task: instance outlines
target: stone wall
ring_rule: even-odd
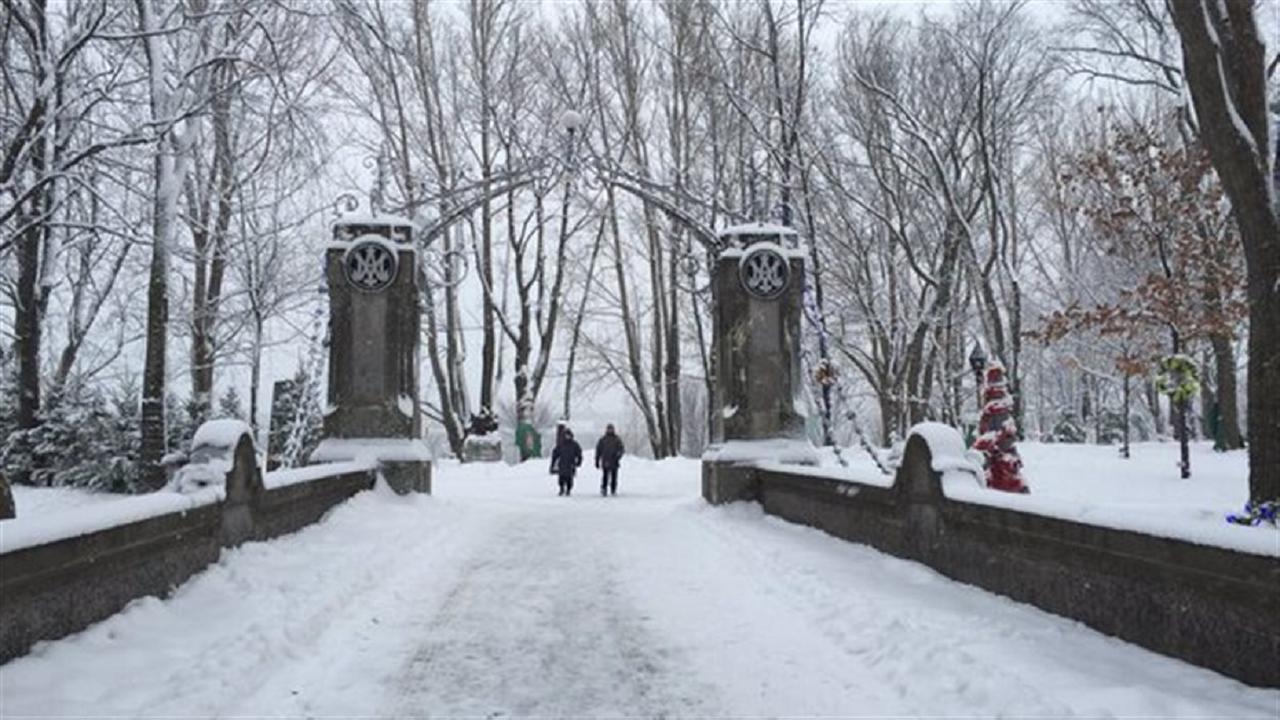
[[[758,500],[767,513],[899,556],[918,561],[945,575],[1086,624],[1102,632],[1258,686],[1280,687],[1280,559],[948,499],[942,494],[940,473],[933,471],[929,446],[921,436],[912,436],[891,489],[788,471],[741,466],[704,468],[704,496],[711,502],[744,499]]]
[[[121,610],[129,601],[146,596],[163,596],[219,558],[222,548],[249,539],[262,540],[299,530],[359,491],[373,487],[376,471],[345,463],[326,475],[321,468],[311,468],[314,478],[274,488],[252,481],[253,473],[240,466],[227,473],[227,500],[180,512],[175,512],[0,554],[0,663],[25,654],[35,642],[55,639],[79,631]]]

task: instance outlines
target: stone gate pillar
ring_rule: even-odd
[[[714,340],[714,386],[712,444],[703,458],[703,496],[712,503],[752,498],[750,463],[759,459],[815,465],[818,455],[804,435],[809,401],[801,367],[800,337],[803,309],[804,253],[796,247],[796,234],[791,228],[755,223],[726,229],[719,234],[722,250],[712,273]]]
[[[363,459],[378,460],[389,484],[398,492],[430,492],[430,454],[422,440],[422,422],[419,400],[420,324],[419,279],[412,223],[399,217],[342,218],[334,223],[332,240],[326,250],[326,272],[330,304],[328,388],[323,441],[311,457],[311,463]]]

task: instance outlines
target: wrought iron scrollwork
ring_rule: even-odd
[[[359,200],[355,194],[349,192],[341,194],[334,199],[334,214],[335,218],[340,218],[345,214],[355,213],[359,207]]]
[[[468,275],[469,266],[466,253],[459,250],[440,251],[432,246],[422,252],[422,269],[429,287],[457,287]]]
[[[344,265],[349,282],[361,290],[376,291],[387,287],[395,280],[397,269],[397,254],[380,242],[366,241],[358,242],[347,251],[344,257]]]
[[[772,299],[778,297],[786,288],[790,280],[790,268],[787,260],[772,247],[759,247],[750,251],[740,260],[739,269],[740,280],[749,293],[763,299]]]

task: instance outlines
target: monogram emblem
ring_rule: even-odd
[[[751,294],[763,299],[774,299],[788,286],[790,269],[787,260],[771,247],[763,247],[748,252],[740,261],[739,270],[740,279],[743,285]]]
[[[365,241],[356,244],[348,250],[344,258],[344,265],[349,282],[361,289],[371,291],[381,290],[390,285],[396,276],[397,266],[397,255],[379,242]]]

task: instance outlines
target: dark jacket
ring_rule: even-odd
[[[624,446],[619,435],[607,433],[598,440],[595,451],[595,466],[607,469],[614,469],[620,466],[620,460],[624,453]]]
[[[564,477],[574,477],[577,468],[582,462],[582,448],[573,438],[566,438],[554,448],[551,458],[551,473]]]

